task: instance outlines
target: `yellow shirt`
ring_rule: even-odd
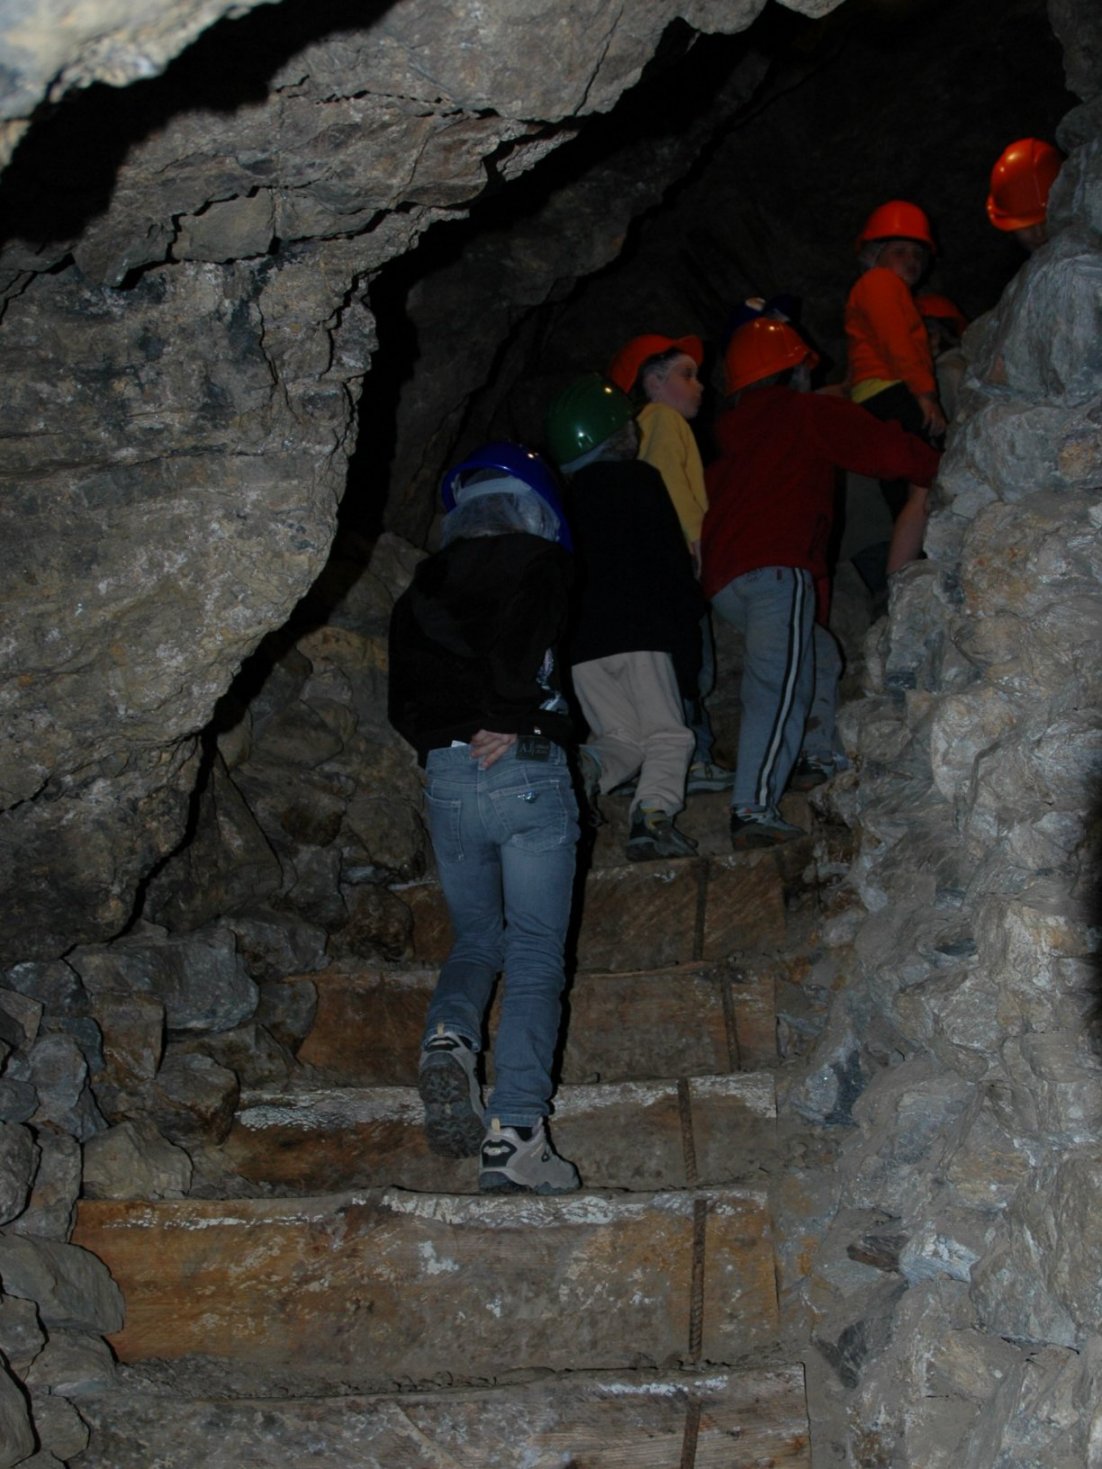
[[[666,404],[649,402],[640,412],[637,419],[641,433],[639,459],[659,469],[681,525],[687,544],[691,547],[700,540],[703,519],[708,507],[701,456],[689,424],[681,414]]]

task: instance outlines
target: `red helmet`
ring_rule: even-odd
[[[675,349],[689,356],[699,368],[703,360],[703,345],[700,337],[688,336],[675,340],[658,334],[645,334],[632,339],[615,355],[607,375],[622,392],[630,393],[635,385],[641,366],[650,358]]]
[[[859,253],[862,246],[870,242],[897,238],[915,240],[927,246],[933,254],[936,250],[928,217],[919,206],[904,200],[892,200],[874,209],[866,221],[857,239],[856,248]]]
[[[786,323],[762,316],[744,324],[730,338],[724,357],[727,392],[731,394],[761,379],[805,363],[812,369],[820,359],[795,329]]]
[[[992,170],[986,207],[989,220],[997,228],[1003,231],[1019,230],[1042,223],[1045,219],[1050,189],[1064,161],[1064,155],[1051,144],[1035,138],[1023,138],[1009,145],[1000,156]]]
[[[915,297],[915,305],[922,317],[928,317],[950,322],[955,333],[960,337],[969,325],[968,319],[957,305],[949,298],[942,295],[927,293]]]

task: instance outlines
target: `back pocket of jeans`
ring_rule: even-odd
[[[541,781],[518,787],[494,791],[491,795],[495,813],[507,840],[524,849],[534,851],[550,850],[575,841],[578,835],[575,798],[565,776],[563,781]]]
[[[425,791],[425,815],[434,851],[439,861],[459,862],[463,856],[462,833],[462,801],[457,798],[442,798]]]

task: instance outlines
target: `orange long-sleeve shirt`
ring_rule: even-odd
[[[850,292],[845,309],[845,327],[848,344],[849,380],[851,388],[869,378],[890,382],[902,381],[915,396],[936,393],[936,380],[925,325],[916,307],[909,287],[890,268],[875,266],[862,273]]]

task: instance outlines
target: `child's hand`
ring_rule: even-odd
[[[946,419],[938,401],[934,395],[930,394],[915,395],[923,415],[924,428],[930,435],[939,436],[945,433],[947,425]]]
[[[517,735],[482,730],[478,730],[473,736],[470,742],[470,757],[478,761],[480,769],[487,769],[491,766],[516,743]]]

